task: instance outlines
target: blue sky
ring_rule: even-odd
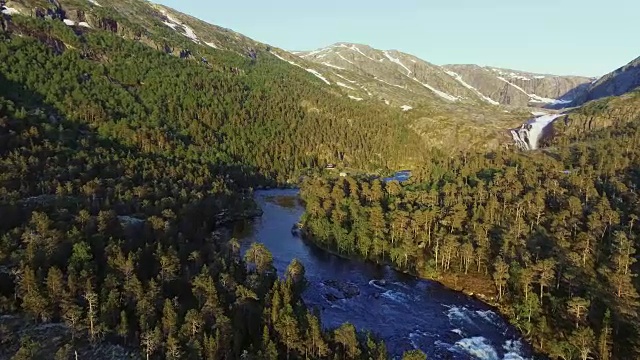
[[[218,1],[196,0],[155,0],[161,3],[211,23],[229,28],[262,42],[288,50],[311,50],[338,42],[362,43],[381,49],[395,49],[409,53],[436,64],[471,63],[544,73],[598,76],[613,70],[640,56],[640,44],[638,40],[640,1],[636,0],[396,0],[392,1],[370,0],[327,0],[316,2],[296,0],[232,0]]]

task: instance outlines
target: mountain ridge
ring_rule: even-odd
[[[595,79],[575,97],[571,104],[573,106],[578,106],[590,101],[599,99],[610,96],[619,96],[632,91],[640,86],[640,57],[639,57],[611,72],[606,74],[599,78]]]
[[[318,63],[362,72],[386,83],[398,87],[410,88],[413,80],[428,90],[423,96],[433,95],[450,102],[460,102],[487,103],[493,105],[499,104],[518,107],[539,106],[568,103],[567,97],[572,95],[572,90],[594,80],[587,77],[554,75],[475,65],[436,65],[414,55],[393,49],[389,50],[376,49],[366,44],[343,42],[337,42],[326,47],[308,51],[297,51],[291,52],[301,58]],[[423,67],[418,75],[415,71],[419,66]],[[533,85],[522,82],[529,80]],[[405,76],[398,77],[398,72]]]

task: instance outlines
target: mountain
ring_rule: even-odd
[[[640,86],[640,56],[626,65],[592,82],[582,89],[571,103],[572,106],[578,106],[592,100],[596,100],[604,97],[621,95],[633,90]]]
[[[423,99],[436,99],[456,104],[467,103],[497,105],[508,105],[517,107],[540,106],[551,104],[567,103],[575,91],[594,80],[586,77],[545,75],[519,71],[470,65],[452,65],[440,66],[432,64],[412,55],[395,50],[378,50],[366,45],[347,43],[339,43],[313,51],[294,52],[301,58],[341,71],[350,71],[362,77],[357,82],[360,86],[364,81],[369,89],[385,101],[407,102],[412,104]]]
[[[300,68],[279,60],[281,51],[226,29],[211,25],[168,8],[143,1],[126,0],[49,2],[20,0],[4,4],[4,24],[9,41],[5,43],[2,71],[7,79],[46,96],[63,115],[85,123],[90,118],[92,127],[134,147],[177,155],[198,153],[214,161],[251,167],[271,180],[283,183],[298,176],[305,169],[318,169],[328,162],[372,169],[410,163],[413,154],[419,156],[424,147],[419,136],[408,128],[412,120],[403,115],[400,108],[392,108],[381,102],[364,104],[349,98],[338,85],[325,83],[313,65],[299,60]],[[87,95],[70,98],[66,96],[70,88]],[[378,153],[382,157],[370,157],[370,153]]]
[[[378,50],[366,45],[349,43],[338,43],[328,47],[308,52],[294,52],[300,58],[320,64],[337,70],[348,71],[359,76],[359,83],[374,92],[381,100],[413,104],[425,99],[437,100],[452,103],[471,102],[476,103],[483,102],[491,104],[498,104],[486,98],[470,87],[466,87],[440,67],[408,54],[395,50]]]
[[[585,88],[594,79],[586,77],[574,76],[562,76],[534,73],[491,67],[483,67],[476,65],[444,65],[446,69],[477,89],[488,97],[502,104],[507,105],[524,107],[528,106],[541,107],[551,105],[569,104],[580,90]]]

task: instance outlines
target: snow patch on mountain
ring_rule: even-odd
[[[341,54],[340,53],[340,52],[335,53],[343,60],[349,63],[350,64],[354,65],[355,64],[346,58]]]
[[[346,70],[346,69],[329,63],[327,62],[323,62],[322,64],[326,66],[340,70]]]
[[[326,83],[327,85],[331,85],[331,83],[317,71],[313,69],[304,69],[307,71],[320,79]]]
[[[411,70],[402,63],[399,58],[396,58],[392,56],[387,52],[389,51],[384,51],[383,54],[391,61],[397,64],[403,68],[407,71],[407,76],[408,76],[412,73]]]
[[[542,97],[534,94],[528,94],[531,98],[530,103],[538,103],[554,105],[562,105],[571,103],[571,101],[569,100],[561,100]]]
[[[374,77],[374,79],[378,81],[386,84],[392,86],[397,87],[403,89],[405,89],[405,87],[396,84],[392,84],[388,82],[377,77]]]
[[[536,103],[556,105],[561,104],[567,104],[572,102],[568,100],[561,100],[542,97],[535,94],[531,94],[527,93],[524,89],[517,85],[512,83],[503,77],[499,76],[498,79],[501,80],[525,94],[530,98],[530,103]]]
[[[273,55],[277,57],[277,58],[290,64],[301,68],[312,74],[320,79],[326,83],[326,84],[331,85],[331,83],[321,74],[317,71],[313,69],[308,69],[292,61],[286,59],[274,52],[272,52]]]
[[[87,28],[91,28],[91,26],[86,22],[79,22],[78,25],[79,26]]]
[[[356,101],[361,101],[364,99],[362,98],[361,98],[349,95],[348,97],[351,99],[352,99]]]
[[[465,87],[473,91],[485,101],[493,105],[499,105],[499,102],[496,101],[488,97],[483,94],[478,90],[469,84],[464,81],[460,75],[452,71],[445,70],[446,73],[451,76],[461,84]]]
[[[20,14],[20,13],[17,9],[9,7],[3,6],[1,12],[3,13],[1,14],[11,15]]]
[[[198,37],[197,36],[192,28],[184,24],[180,24],[184,27],[186,37],[187,37],[197,42],[198,41]]]
[[[516,79],[526,81],[531,81],[531,78],[529,78],[520,74],[518,74],[514,72],[506,72],[500,69],[494,68],[490,69],[502,76],[506,76],[512,79]],[[545,76],[540,77],[536,76],[535,78],[544,78]]]
[[[370,57],[361,51],[356,45],[352,45],[349,47],[344,44],[340,44],[343,45],[345,47],[349,48],[349,49],[357,52],[363,56],[373,61],[377,61],[376,60]]]
[[[440,97],[449,101],[455,101],[453,102],[460,100],[460,98],[446,93],[438,90],[428,84],[424,83],[423,83],[419,80],[417,78],[413,77],[412,79],[430,90]]]
[[[93,0],[87,0],[92,4],[96,6],[101,7],[103,6],[101,5],[97,2],[98,1]]]
[[[312,51],[309,52],[300,56],[300,57],[304,58],[316,55],[326,51],[331,50],[331,47],[327,47],[325,48],[324,48]]]
[[[508,84],[525,94],[529,96],[529,94],[523,89],[519,86],[510,82],[503,77],[499,76],[497,78],[502,81]]]
[[[176,31],[177,31],[177,26],[179,25],[172,23],[168,23],[170,22],[163,21],[163,25],[164,24],[169,27]]]
[[[414,108],[408,105],[403,105],[399,107],[403,110],[401,111],[405,111],[405,112],[413,109]],[[388,106],[389,105],[388,100],[385,100],[385,102]]]
[[[272,54],[279,59],[286,62],[290,64],[301,68],[304,69],[302,66],[292,61],[286,59],[277,54],[278,53],[273,52],[270,54]]]
[[[213,42],[205,42],[206,45],[215,49],[219,49],[218,48]]]
[[[351,80],[350,80],[341,75],[336,73],[335,75],[352,84],[356,84],[358,82]]]
[[[336,84],[341,87],[346,88],[352,90],[354,90],[355,92],[356,89],[341,82],[337,82]]]
[[[75,26],[76,24],[76,22],[70,19],[64,19],[63,21],[66,25],[71,26]]]
[[[192,28],[173,17],[165,10],[161,9],[161,13],[169,20],[162,23],[169,27],[195,42],[195,43],[199,43],[200,41]],[[183,31],[178,30],[180,27]]]

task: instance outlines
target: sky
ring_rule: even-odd
[[[640,56],[639,20],[640,0],[325,0],[321,1],[289,0],[231,0],[219,1],[197,0],[153,0],[211,23],[234,30],[258,41],[287,50],[312,50],[339,42],[349,42],[366,44],[379,49],[404,51],[436,64],[469,63],[527,71],[561,75],[601,76]]]

